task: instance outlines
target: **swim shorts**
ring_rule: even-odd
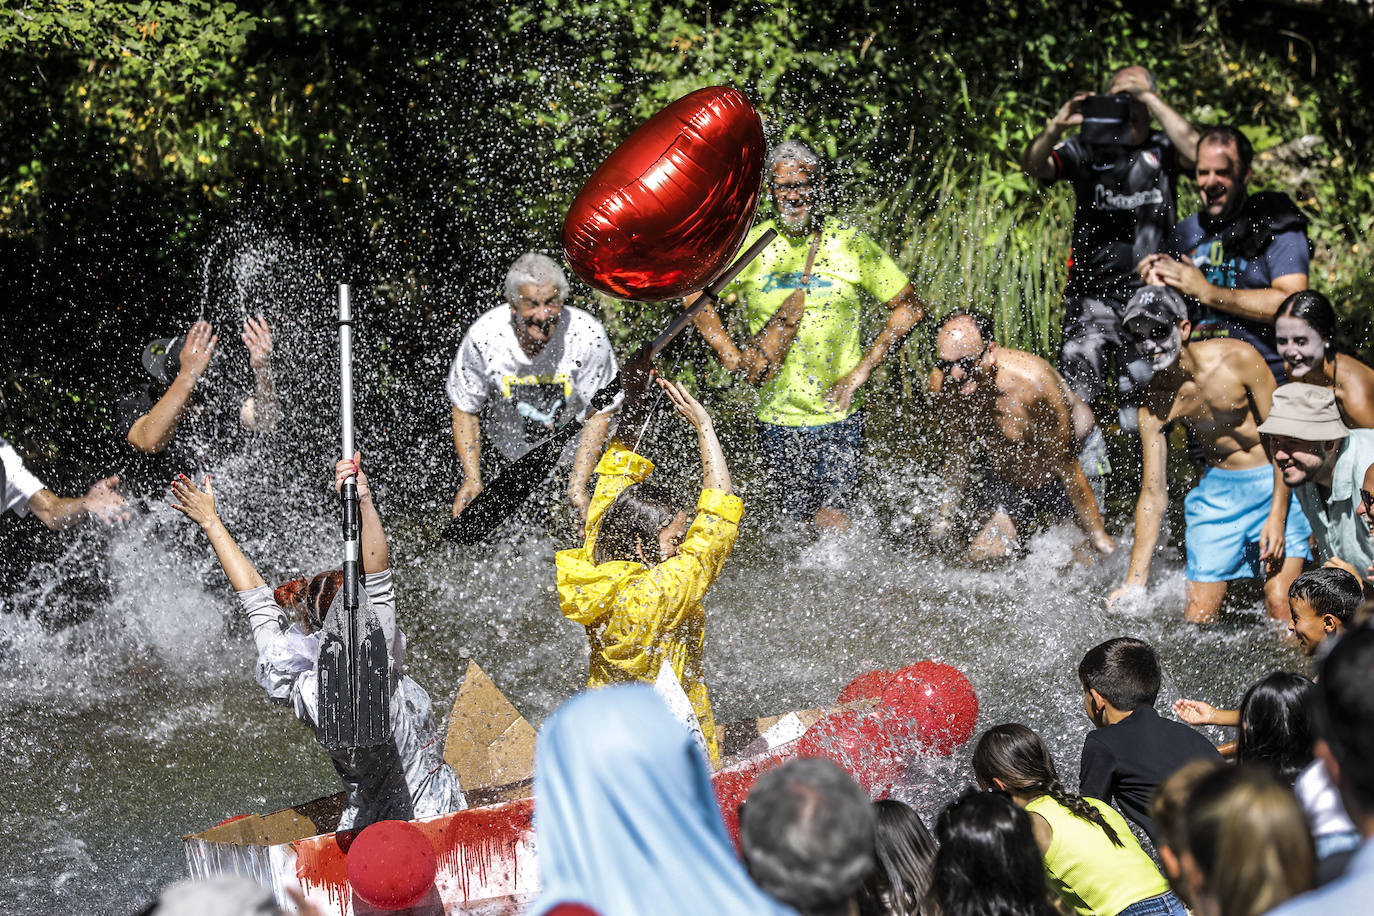
[[[982,526],[994,513],[1003,512],[1011,518],[1020,537],[1028,533],[1042,512],[1055,519],[1075,519],[1074,510],[1061,482],[1057,481],[1038,487],[1021,487],[1007,481],[995,472],[985,469],[981,481],[975,486],[973,502],[978,522]]]
[[[1263,566],[1259,558],[1259,537],[1273,498],[1273,467],[1269,464],[1246,470],[1225,470],[1209,466],[1198,484],[1185,497],[1186,579],[1195,582],[1216,582],[1263,577]],[[1286,556],[1310,559],[1310,526],[1294,494],[1290,502],[1285,533]]]
[[[792,427],[763,423],[757,424],[761,452],[766,465],[773,501],[790,517],[796,519],[808,518],[821,508],[848,509],[859,484],[863,438],[863,413],[859,410],[843,421],[821,425]]]

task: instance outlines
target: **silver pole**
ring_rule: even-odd
[[[341,417],[342,441],[342,458],[346,460],[352,457],[354,452],[353,417],[352,344],[352,332],[350,294],[349,284],[339,284],[338,291],[340,329]]]

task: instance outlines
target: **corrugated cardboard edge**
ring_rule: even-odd
[[[443,758],[454,770],[466,792],[486,788],[524,782],[532,778],[534,765],[535,731],[475,661],[470,660],[451,713]]]

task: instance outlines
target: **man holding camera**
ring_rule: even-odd
[[[1020,163],[1027,174],[1047,182],[1072,182],[1077,198],[1068,281],[1064,293],[1064,332],[1059,367],[1068,385],[1086,403],[1104,391],[1108,359],[1118,353],[1119,390],[1124,400],[1121,415],[1123,428],[1134,428],[1133,392],[1140,391],[1152,376],[1147,363],[1135,357],[1123,336],[1121,316],[1132,294],[1143,284],[1136,267],[1145,256],[1161,252],[1175,223],[1177,174],[1192,167],[1198,136],[1192,126],[1157,96],[1154,78],[1144,66],[1128,66],[1112,75],[1106,95],[1079,93],[1063,105],[1027,148]],[[1075,428],[1081,435],[1092,427],[1091,411],[1084,405],[1075,411]],[[1079,125],[1080,134],[1061,140],[1064,133]],[[1151,132],[1151,119],[1157,120],[1164,130]]]

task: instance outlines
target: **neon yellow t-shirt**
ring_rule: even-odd
[[[833,383],[857,366],[863,356],[860,337],[863,293],[887,303],[909,283],[907,276],[867,234],[832,219],[826,221],[807,292],[802,322],[777,374],[761,387],[757,416],[761,422],[790,427],[823,425],[844,420],[862,404],[858,393],[847,410],[837,410],[825,403],[823,396]],[[758,333],[799,284],[812,239],[809,235],[796,240],[781,233],[742,273],[726,292],[737,294],[743,302],[750,335]],[[771,219],[752,228],[744,243],[745,249],[775,223]]]
[[[1107,804],[1095,798],[1086,799],[1112,827],[1124,846],[1117,847],[1098,825],[1080,818],[1046,794],[1027,803],[1026,810],[1045,817],[1053,832],[1051,843],[1043,858],[1048,884],[1075,913],[1085,916],[1114,916],[1134,903],[1166,893],[1170,889],[1167,881],[1140,846],[1123,817]]]

